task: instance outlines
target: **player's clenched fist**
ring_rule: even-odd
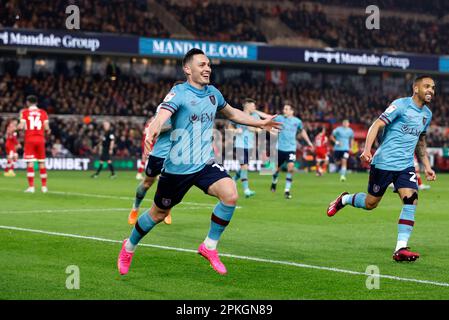
[[[436,179],[436,175],[434,171],[430,168],[429,168],[425,169],[426,180],[427,179],[429,181],[435,181]]]
[[[372,155],[370,151],[365,151],[360,155],[360,159],[363,161],[370,163],[372,160]]]

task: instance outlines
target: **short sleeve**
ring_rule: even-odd
[[[354,132],[351,128],[351,133],[350,138],[353,139],[354,139]]]
[[[170,91],[166,96],[163,101],[160,105],[160,108],[165,109],[173,113],[174,113],[178,110],[182,103],[182,93],[180,89],[175,86]]]
[[[396,118],[402,114],[402,110],[403,110],[397,100],[395,100],[381,115],[379,118],[382,121],[387,125],[391,124]]]
[[[217,103],[217,111],[219,111],[223,109],[227,104],[227,103],[222,94],[219,90],[214,87],[213,86],[214,90],[213,90],[215,97],[216,95]]]
[[[303,128],[303,124],[301,120],[299,118],[298,120],[298,124],[297,128],[298,130],[302,130]]]

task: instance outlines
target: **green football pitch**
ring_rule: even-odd
[[[241,198],[233,219],[220,240],[219,251],[228,270],[226,277],[215,273],[206,260],[196,253],[196,249],[208,232],[210,216],[216,200],[193,187],[181,203],[173,209],[173,225],[157,225],[144,239],[136,252],[129,275],[118,275],[116,261],[122,240],[129,235],[131,228],[126,222],[137,184],[134,172],[119,172],[117,179],[111,181],[105,171],[98,179],[90,179],[90,172],[49,172],[49,193],[41,194],[38,178],[36,194],[25,194],[26,180],[24,171],[14,178],[0,177],[1,206],[0,211],[0,299],[323,299],[449,299],[449,175],[440,174],[430,190],[421,192],[416,217],[416,224],[409,245],[422,255],[415,263],[397,263],[391,260],[397,234],[397,223],[401,207],[399,197],[389,189],[377,210],[369,212],[347,207],[332,218],[326,217],[327,204],[343,191],[356,192],[366,190],[367,173],[350,174],[346,182],[340,183],[337,175],[332,174],[319,178],[311,174],[295,174],[292,192],[293,200],[283,199],[283,191],[285,175],[281,175],[277,194],[269,191],[270,177],[250,174],[250,184],[257,194],[249,199]],[[70,265],[79,269],[79,289],[68,289],[66,285],[74,283]],[[150,206],[155,192],[151,188],[143,204],[143,209]],[[380,273],[379,277],[368,276],[376,268]]]

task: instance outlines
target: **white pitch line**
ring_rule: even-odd
[[[326,271],[355,275],[375,277],[399,281],[410,282],[445,287],[449,287],[449,283],[415,279],[411,278],[405,278],[388,275],[375,275],[368,273],[336,268],[311,265],[286,261],[267,259],[254,257],[234,255],[232,254],[220,254],[220,256],[243,260],[290,266],[300,268],[305,268]],[[4,226],[0,225],[0,229],[30,232],[35,233],[58,236],[107,242],[114,243],[122,243],[122,241],[89,236],[84,236],[80,235],[63,233],[40,230],[16,227],[12,226]],[[180,252],[197,253],[196,250],[172,247],[142,243],[138,245],[144,247],[149,247]]]
[[[48,191],[47,193],[51,194],[68,195],[87,197],[98,198],[126,200],[128,201],[131,200],[131,201],[136,199],[132,197],[116,196],[108,195],[92,194],[80,193],[76,192],[54,191]],[[183,201],[180,204],[186,205],[201,206],[209,208],[214,208],[216,204],[210,204],[193,202]],[[19,192],[23,192],[23,190],[14,190],[2,188],[0,188],[0,190]],[[236,209],[240,209],[243,207],[239,206],[236,206]],[[153,200],[149,199],[145,201],[153,202]]]
[[[130,207],[126,208],[89,208],[67,209],[53,209],[31,210],[20,210],[4,211],[0,211],[0,215],[3,214],[11,214],[32,213],[58,213],[81,212],[94,212],[92,213],[101,212],[121,211],[128,212],[130,209]],[[179,210],[189,210],[202,209],[199,207],[179,207],[181,208],[176,208],[177,212]],[[147,209],[142,209],[139,211],[143,212]]]

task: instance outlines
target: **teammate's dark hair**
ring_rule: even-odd
[[[26,102],[30,103],[31,104],[37,104],[38,100],[37,96],[33,95],[30,95],[26,97]]]
[[[295,107],[294,106],[290,100],[285,100],[283,105],[286,106],[286,105],[290,106],[290,108],[294,111],[295,111]]]
[[[196,48],[192,48],[186,53],[182,61],[182,65],[183,67],[192,60],[193,56],[200,54],[203,54],[204,56],[204,52],[200,49]]]
[[[256,100],[252,98],[244,98],[243,103],[244,104],[251,103],[255,103],[256,105]]]

